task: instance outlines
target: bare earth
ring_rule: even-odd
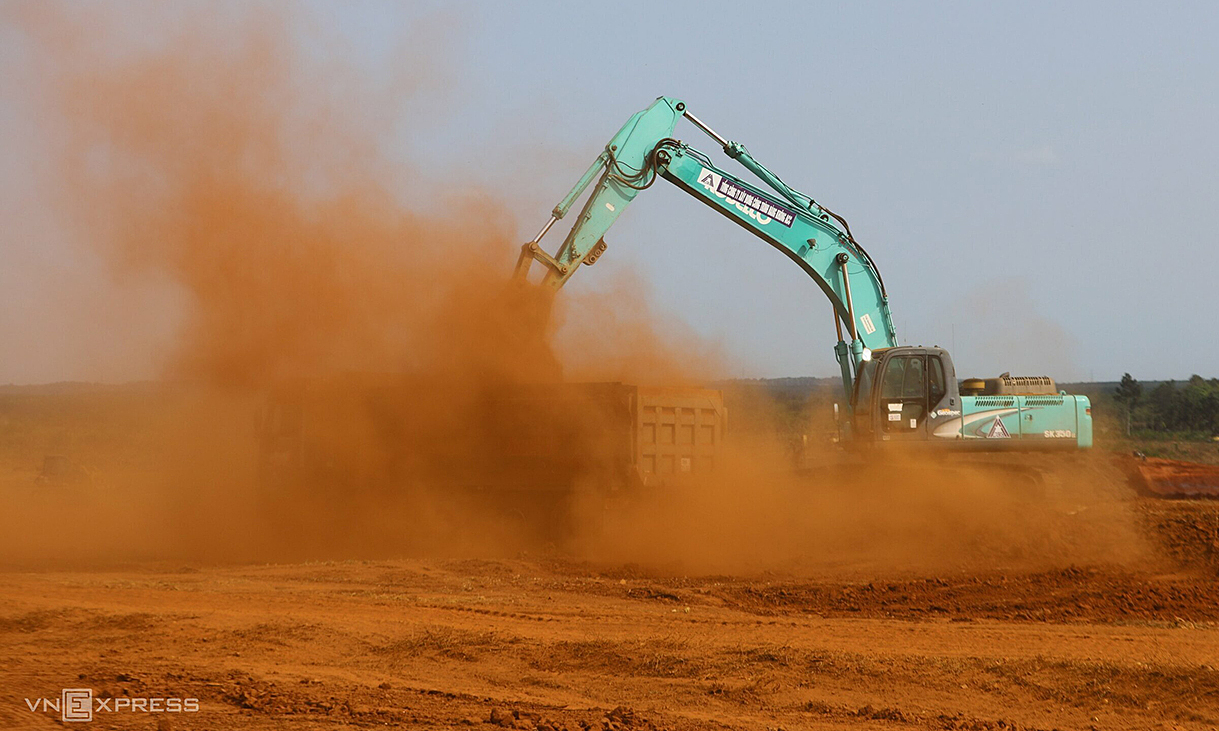
[[[99,712],[89,728],[237,729],[374,727],[659,728],[1022,728],[1059,729],[1214,728],[1219,722],[1219,583],[1206,561],[1155,574],[1082,568],[1027,573],[967,572],[876,581],[778,575],[679,577],[627,566],[598,566],[560,557],[502,560],[389,560],[270,565],[186,566],[144,565],[86,571],[9,571],[0,580],[0,727],[41,729],[60,726],[59,713],[29,710],[25,698],[58,697],[61,688],[91,687],[98,697],[195,697],[201,702],[198,713]],[[1147,503],[1141,510],[1168,550],[1197,559],[1219,549],[1215,503]]]

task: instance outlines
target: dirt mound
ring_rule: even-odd
[[[1219,583],[1076,568],[1028,574],[990,574],[941,577],[896,582],[818,583],[787,582],[761,586],[750,584],[721,588],[714,592],[730,606],[761,615],[812,614],[830,617],[881,617],[907,619],[986,619],[1047,622],[1125,622],[1132,621],[1193,622],[1219,622]]]
[[[618,706],[591,720],[584,718],[565,718],[553,712],[546,714],[519,708],[510,709],[497,707],[491,710],[484,722],[504,728],[528,731],[659,731],[670,727],[657,725],[634,710],[624,706]],[[472,726],[477,719],[471,719],[466,722]]]
[[[1219,466],[1159,458],[1134,459],[1132,467],[1137,474],[1139,486],[1148,494],[1161,497],[1212,498],[1219,498]]]
[[[1138,511],[1146,533],[1154,537],[1163,555],[1176,565],[1187,568],[1198,569],[1212,575],[1219,576],[1219,502],[1210,500],[1189,500],[1169,501],[1152,499],[1139,501]]]

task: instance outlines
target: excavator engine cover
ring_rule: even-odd
[[[996,378],[982,379],[973,378],[965,379],[961,384],[961,395],[1056,395],[1058,391],[1054,380],[1047,376],[1011,376],[1006,373]]]

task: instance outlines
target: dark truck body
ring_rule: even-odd
[[[470,491],[507,494],[532,493],[562,494],[577,490],[603,492],[659,486],[713,470],[722,448],[728,418],[721,391],[697,388],[649,387],[617,383],[578,383],[512,387],[457,403],[447,410],[442,398],[422,387],[370,381],[299,385],[270,394],[260,424],[259,468],[264,486],[277,489],[342,484],[352,489]]]
[[[721,391],[707,389],[639,386],[617,383],[583,383],[514,388],[508,393],[490,400],[482,423],[487,441],[483,445],[491,462],[499,466],[500,485],[528,489],[562,489],[581,481],[592,480],[604,488],[619,489],[635,485],[652,486],[713,470],[727,424]],[[466,476],[466,484],[476,480]]]

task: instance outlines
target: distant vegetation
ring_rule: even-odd
[[[1209,439],[1219,435],[1219,378],[1206,379],[1198,375],[1179,385],[1172,381],[1161,382],[1150,389],[1127,373],[1113,391],[1113,398],[1123,411],[1130,433],[1149,432],[1174,435],[1178,438]]]

